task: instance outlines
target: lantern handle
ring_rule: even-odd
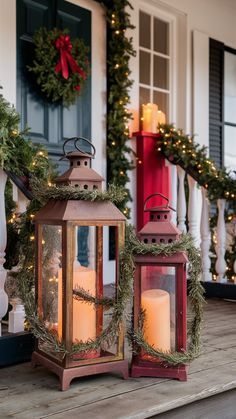
[[[166,200],[167,201],[166,208],[168,208],[176,212],[176,211],[173,207],[169,206],[169,199],[162,194],[160,193],[154,193],[150,195],[145,199],[144,204],[144,212],[146,212],[150,210],[146,208],[147,203],[149,200],[151,198],[155,196],[159,196]]]
[[[89,154],[91,158],[94,158],[96,153],[96,149],[94,145],[93,145],[91,141],[84,137],[74,137],[66,139],[63,145],[63,154],[64,154],[62,158],[60,159],[63,159],[67,155],[72,153],[72,151],[70,151],[67,153],[66,154],[65,147],[68,142],[74,141],[74,147],[79,151],[84,154],[88,155]],[[77,144],[77,142],[81,141],[81,140],[86,142],[91,146],[93,151],[90,153],[86,152],[80,148]]]

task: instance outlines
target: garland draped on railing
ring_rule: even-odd
[[[179,165],[190,175],[196,180],[198,184],[204,187],[208,190],[208,196],[210,200],[216,200],[220,198],[230,201],[236,201],[236,180],[232,176],[232,174],[225,169],[221,169],[217,168],[215,163],[207,154],[207,147],[201,145],[194,141],[194,137],[184,134],[182,130],[175,129],[173,125],[161,125],[159,128],[159,134],[157,138],[157,151],[162,153],[171,163]]]
[[[177,164],[185,170],[185,172],[194,178],[200,186],[204,187],[208,192],[208,197],[210,201],[215,201],[218,199],[225,199],[227,203],[225,213],[225,222],[229,224],[236,216],[236,182],[235,173],[222,169],[217,168],[215,163],[208,155],[207,147],[199,145],[194,139],[194,137],[184,134],[183,130],[176,129],[173,125],[159,125],[156,149],[157,153],[162,153],[172,164]],[[230,279],[235,278],[234,263],[236,259],[236,238],[233,236],[231,245],[226,251],[225,257],[227,264],[226,276]],[[214,231],[217,221],[217,216],[215,215],[210,218],[210,225],[212,232],[212,237],[214,240]],[[214,259],[212,260],[212,265],[211,272],[216,275]],[[214,245],[212,245],[212,251],[215,252]]]

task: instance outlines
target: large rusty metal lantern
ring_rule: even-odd
[[[125,218],[112,202],[104,201],[60,200],[51,199],[36,215],[35,219],[37,244],[36,267],[37,306],[38,312],[47,328],[65,345],[66,355],[57,352],[53,346],[38,339],[36,349],[32,357],[33,364],[40,364],[46,367],[58,375],[60,379],[60,388],[65,391],[69,386],[72,378],[112,371],[121,372],[126,379],[128,375],[128,364],[124,357],[124,333],[122,325],[117,341],[111,347],[101,348],[92,351],[70,354],[73,344],[95,340],[102,332],[109,321],[110,316],[105,314],[101,305],[88,304],[82,300],[73,298],[73,290],[82,288],[91,295],[98,298],[109,295],[115,298],[119,282],[119,253],[124,244]],[[91,160],[94,156],[95,150],[92,144],[84,138],[92,148],[93,152],[84,152],[78,144],[81,138],[73,139],[76,150],[69,153],[64,153],[64,158],[69,160],[70,168],[55,181],[57,185],[71,185],[78,188],[90,191],[96,189],[101,190],[103,178],[91,168]],[[115,230],[115,252],[116,258],[109,272],[106,262],[106,254],[108,254],[108,230],[111,225]]]
[[[186,278],[186,264],[188,260],[184,252],[178,252],[168,256],[148,254],[135,256],[134,304],[134,328],[137,329],[139,324],[139,317],[142,309],[145,313],[143,330],[145,341],[155,349],[164,352],[177,351],[181,352],[186,350],[186,321],[187,301]],[[144,211],[149,212],[149,220],[145,226],[141,229],[138,235],[140,240],[147,244],[170,244],[179,238],[180,232],[177,228],[170,220],[170,213],[169,200],[161,194],[155,193],[146,198],[144,205]],[[187,380],[186,365],[168,366],[158,358],[153,357],[141,350],[138,355],[133,356],[131,370],[131,377],[149,376],[158,377],[175,378],[181,380]],[[147,208],[148,201],[155,196],[160,196],[167,201],[166,205],[151,208]]]

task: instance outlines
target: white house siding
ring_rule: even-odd
[[[2,0],[0,4],[0,84],[3,88],[1,92],[9,102],[15,105],[16,103],[16,0]]]

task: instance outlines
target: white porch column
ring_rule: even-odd
[[[177,206],[177,210],[178,228],[184,233],[186,233],[186,200],[184,184],[185,176],[185,171],[179,166],[177,166],[178,181],[178,193]]]
[[[5,252],[7,240],[6,218],[5,209],[5,198],[4,194],[7,177],[6,173],[0,168],[0,337],[1,335],[1,320],[5,315],[7,311],[8,307],[8,297],[4,289],[4,286],[6,278],[7,271],[3,267],[5,260]]]
[[[217,242],[215,247],[216,251],[217,258],[215,268],[218,275],[217,277],[217,281],[223,283],[228,281],[224,278],[224,276],[226,269],[225,255],[226,245],[226,232],[224,215],[225,207],[225,200],[223,199],[219,199],[217,200],[218,212],[218,216],[216,232],[216,238]]]
[[[197,183],[192,177],[188,175],[189,194],[188,213],[188,218],[189,232],[192,236],[194,238],[195,244],[198,248],[200,245],[200,231],[198,223],[198,221],[199,199],[198,201],[199,196],[197,188]],[[200,204],[201,206],[201,201]]]
[[[205,281],[210,281],[212,280],[212,276],[210,272],[211,262],[210,256],[209,255],[211,240],[210,230],[209,223],[209,208],[210,206],[208,198],[206,189],[202,187],[201,189],[202,191],[202,203],[201,224],[200,228],[201,236],[201,243],[200,247],[201,247],[202,269],[202,280]]]

